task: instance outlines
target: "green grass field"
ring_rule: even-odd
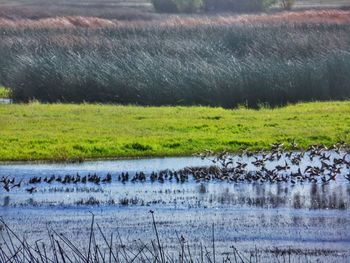
[[[207,149],[236,151],[243,147],[247,147],[252,150],[266,148],[273,142],[289,142],[295,137],[301,148],[313,144],[324,144],[329,145],[343,139],[350,144],[350,101],[345,102],[320,102],[291,105],[283,108],[254,110],[242,108],[231,110],[219,108],[197,107],[146,107],[82,104],[78,105],[66,104],[41,104],[37,103],[25,104],[0,105],[0,157],[1,161],[26,160],[69,160],[91,158],[189,155]]]

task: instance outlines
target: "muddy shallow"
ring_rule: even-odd
[[[131,174],[142,171],[148,176],[153,171],[168,169],[177,170],[187,166],[203,166],[212,164],[209,159],[192,158],[163,158],[144,160],[130,160],[87,162],[80,164],[21,164],[0,166],[0,177],[5,176],[14,177],[18,180],[24,179],[22,188],[14,188],[10,192],[0,189],[0,214],[13,229],[21,235],[25,234],[30,242],[46,238],[47,224],[54,229],[72,239],[84,247],[91,220],[91,211],[96,215],[96,221],[107,235],[118,230],[126,244],[132,244],[133,240],[141,239],[147,242],[155,238],[151,217],[149,210],[153,209],[162,243],[171,251],[178,249],[176,232],[183,235],[192,247],[192,254],[199,254],[199,243],[210,248],[212,235],[212,223],[215,230],[215,245],[219,256],[232,252],[232,244],[249,259],[249,254],[257,249],[262,252],[260,260],[268,262],[282,260],[276,256],[278,250],[292,251],[291,261],[314,261],[318,259],[322,262],[350,262],[350,183],[341,177],[326,184],[305,182],[292,185],[288,182],[272,183],[252,183],[244,182],[232,183],[216,181],[202,182],[197,183],[193,180],[183,183],[177,183],[173,181],[157,182],[121,182],[116,179],[120,173],[127,171]],[[56,182],[50,184],[43,182],[35,185],[37,191],[30,194],[25,189],[29,187],[27,180],[33,176],[70,175],[96,173],[102,177],[111,172],[112,179],[110,183],[63,184]],[[299,166],[303,168],[310,163],[306,161]],[[350,172],[344,168],[343,173]],[[317,165],[316,159],[312,165]]]

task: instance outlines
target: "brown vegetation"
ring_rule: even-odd
[[[244,15],[200,16],[170,16],[159,21],[147,20],[141,20],[127,21],[115,19],[109,19],[94,17],[72,16],[57,17],[37,19],[18,19],[0,18],[0,27],[5,28],[67,28],[82,27],[86,28],[131,27],[156,26],[190,26],[207,25],[211,26],[258,23],[300,23],[333,24],[350,24],[350,11],[342,10],[311,10],[299,12],[284,12],[273,14]]]
[[[209,25],[225,25],[238,24],[261,23],[301,23],[334,24],[350,24],[350,11],[332,10],[309,10],[311,11],[293,12],[284,12],[273,14],[244,15],[228,16],[202,17],[193,18],[189,17],[172,17],[168,19],[161,24],[165,25],[181,25],[186,26]]]

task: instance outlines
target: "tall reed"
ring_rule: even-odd
[[[204,105],[232,107],[242,104],[253,107],[265,102],[273,106],[294,102],[318,100],[341,100],[350,98],[350,28],[348,24],[298,23],[255,23],[218,24],[130,27],[96,28],[0,28],[2,37],[0,41],[0,84],[11,88],[11,94],[16,101],[27,101],[35,99],[45,102],[100,102],[147,105]]]

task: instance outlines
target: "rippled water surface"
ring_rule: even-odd
[[[212,226],[214,225],[216,250],[219,254],[232,253],[232,245],[248,257],[250,252],[258,249],[264,252],[261,261],[275,261],[274,254],[278,250],[294,251],[291,260],[298,261],[305,260],[327,262],[350,262],[350,182],[343,177],[350,171],[345,167],[336,180],[325,183],[299,182],[292,184],[288,182],[233,182],[214,180],[197,182],[191,178],[182,183],[174,180],[154,181],[149,180],[152,171],[167,170],[174,171],[190,166],[207,166],[212,164],[211,160],[192,157],[190,158],[164,158],[141,160],[100,161],[71,164],[13,164],[0,166],[0,176],[14,177],[18,181],[23,180],[20,188],[16,187],[10,191],[0,190],[1,217],[18,233],[26,234],[29,240],[46,239],[46,224],[69,237],[77,240],[83,247],[84,239],[78,235],[87,235],[91,220],[91,212],[95,213],[96,219],[107,235],[117,230],[127,243],[139,239],[147,241],[155,238],[151,217],[149,211],[153,209],[162,242],[171,250],[178,246],[176,233],[183,234],[193,247],[193,254],[199,253],[199,243],[209,247],[212,241]],[[60,182],[29,184],[28,180],[34,176],[43,178],[53,176],[77,175],[95,174],[103,178],[109,173],[112,177],[111,182],[91,183],[74,183],[64,184]],[[145,172],[147,180],[143,182],[122,182],[117,178],[123,173],[128,172],[131,179],[136,172]],[[299,167],[305,169],[311,162],[303,160]],[[252,171],[256,168],[250,164],[246,168]],[[319,160],[314,160],[310,165],[318,165]],[[32,187],[36,188],[31,194],[27,190]],[[250,159],[246,157],[245,162],[250,163]],[[235,161],[243,161],[238,156]]]

